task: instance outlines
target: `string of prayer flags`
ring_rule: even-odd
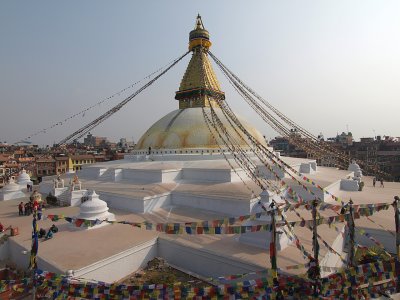
[[[152,230],[168,234],[207,234],[211,235],[226,234],[242,234],[251,232],[268,231],[270,230],[270,223],[266,223],[257,225],[232,225],[238,221],[258,219],[262,215],[266,215],[266,212],[251,215],[247,215],[216,220],[180,223],[161,223],[139,222],[121,221],[99,220],[90,220],[71,217],[67,217],[63,215],[48,215],[43,217],[44,220],[47,219],[54,221],[64,220],[78,227],[84,226],[89,227],[95,226],[103,223],[104,222],[112,224],[124,224],[145,230]],[[326,224],[330,226],[335,223],[347,221],[348,215],[349,214],[325,217],[317,218],[317,225]],[[292,227],[300,226],[301,227],[308,227],[312,225],[313,220],[308,220],[288,221],[284,218],[282,222],[277,222],[276,227],[282,227],[286,225]],[[378,211],[388,206],[377,206],[373,208],[366,208],[369,214],[371,210]]]

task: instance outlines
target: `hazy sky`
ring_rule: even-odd
[[[333,1],[204,1],[53,1],[0,1],[0,141],[14,142],[86,108],[124,88],[184,53],[187,49],[189,31],[193,29],[196,15],[200,13],[211,36],[213,53],[244,81],[281,111],[316,135],[322,132],[326,138],[346,130],[346,125],[356,138],[377,134],[400,136],[400,1],[339,0]],[[147,128],[161,117],[179,106],[174,96],[190,57],[188,57],[161,79],[112,117],[91,132],[96,135],[106,136],[115,141],[122,137],[138,140]],[[123,99],[127,94],[121,94],[87,113],[31,139],[40,145],[56,142],[92,120]],[[277,135],[257,117],[224,79],[222,74],[214,67],[231,106],[270,138]]]

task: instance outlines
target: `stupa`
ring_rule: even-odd
[[[18,177],[18,184],[24,187],[26,187],[29,183],[29,185],[33,186],[33,182],[31,180],[29,175],[24,168],[23,168]]]
[[[224,147],[225,143],[213,138],[204,119],[203,108],[208,115],[212,107],[227,130],[232,130],[220,107],[225,98],[210,63],[207,50],[211,45],[209,34],[198,16],[194,30],[189,33],[189,46],[192,56],[175,97],[180,106],[156,122],[143,134],[132,153],[127,154],[123,160],[96,163],[79,170],[79,179],[85,188],[96,191],[102,200],[94,193],[82,204],[80,196],[77,202],[69,201],[71,206],[81,205],[80,213],[76,218],[95,220],[111,219],[107,208],[114,209],[119,221],[136,222],[144,220],[154,224],[168,224],[217,220],[263,212],[270,209],[271,199],[278,203],[281,195],[290,199],[295,193],[305,201],[313,200],[317,197],[327,201],[334,201],[328,193],[337,194],[344,199],[351,195],[356,203],[363,203],[370,192],[381,195],[390,189],[368,189],[357,193],[340,190],[341,179],[355,176],[352,171],[317,166],[315,159],[305,158],[281,157],[282,161],[311,180],[299,185],[296,177],[287,174],[272,162],[267,166],[259,161],[252,151],[247,151],[248,157],[255,163],[255,176],[275,183],[274,191],[262,190]],[[45,252],[50,262],[56,260],[61,265],[60,270],[74,270],[75,276],[111,282],[119,280],[147,263],[149,259],[158,256],[181,268],[206,277],[214,277],[226,274],[238,274],[261,271],[269,267],[268,250],[272,235],[267,231],[228,235],[173,235],[133,228],[122,224],[105,226],[97,230],[89,230],[71,233],[66,231],[62,254],[51,251]],[[291,243],[285,233],[281,218],[275,217],[278,227],[275,245],[279,251],[278,268],[307,263],[296,247],[297,243]],[[341,267],[343,262],[337,254],[324,252],[321,256],[321,266]],[[303,240],[307,251],[311,251],[312,235],[308,228],[297,226],[293,230]],[[328,241],[338,253],[343,253],[343,235],[332,230]],[[260,218],[241,223],[245,225],[268,224],[272,218],[263,213]],[[261,134],[249,124],[241,120],[249,132],[261,143],[266,144]],[[40,186],[43,193],[47,186],[53,187],[52,179],[43,179]],[[248,146],[235,131],[230,131],[237,141],[242,141],[242,149]],[[77,207],[64,207],[65,215],[69,213],[76,215]],[[298,221],[298,216],[288,210],[289,221]],[[317,228],[321,233],[329,230],[324,223]],[[64,193],[72,199],[75,192],[70,189]],[[301,215],[307,220],[311,217],[306,209]],[[280,187],[282,182],[290,188],[286,191]],[[108,242],[99,237],[103,233]],[[40,247],[51,247],[50,242]],[[79,236],[79,247],[75,246]]]
[[[0,194],[0,200],[3,201],[11,200],[20,198],[25,197],[25,195],[22,191],[22,187],[13,180],[15,179],[10,179],[9,183],[7,184],[1,189]]]
[[[82,219],[95,221],[97,220],[102,221],[106,220],[111,221],[115,221],[115,215],[109,212],[109,209],[106,202],[100,199],[94,190],[89,196],[87,200],[81,204],[80,208],[80,212],[78,216],[75,217],[78,219]],[[89,229],[96,228],[109,224],[106,222],[100,222],[94,226],[88,227],[83,227]]]

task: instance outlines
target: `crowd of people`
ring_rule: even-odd
[[[28,216],[32,215],[32,214],[36,216],[38,220],[41,220],[44,207],[43,203],[32,197],[30,197],[30,199],[27,203],[21,202],[18,206],[19,216]]]

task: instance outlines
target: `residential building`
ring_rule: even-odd
[[[79,155],[74,155],[70,157],[70,158],[72,162],[73,169],[74,171],[79,170],[81,170],[83,165],[90,164],[92,164],[96,162],[95,156],[92,154],[81,154]]]
[[[37,173],[38,178],[40,178],[44,176],[47,176],[56,175],[56,160],[52,157],[44,157],[42,158],[38,158],[36,159]]]
[[[108,143],[108,141],[106,137],[102,137],[94,136],[90,133],[84,139],[84,145],[87,146],[95,147],[106,146]]]
[[[56,156],[58,157],[54,157],[54,158],[56,162],[56,173],[58,174],[62,174],[67,173],[71,168],[72,170],[73,166],[71,158],[67,156]]]

